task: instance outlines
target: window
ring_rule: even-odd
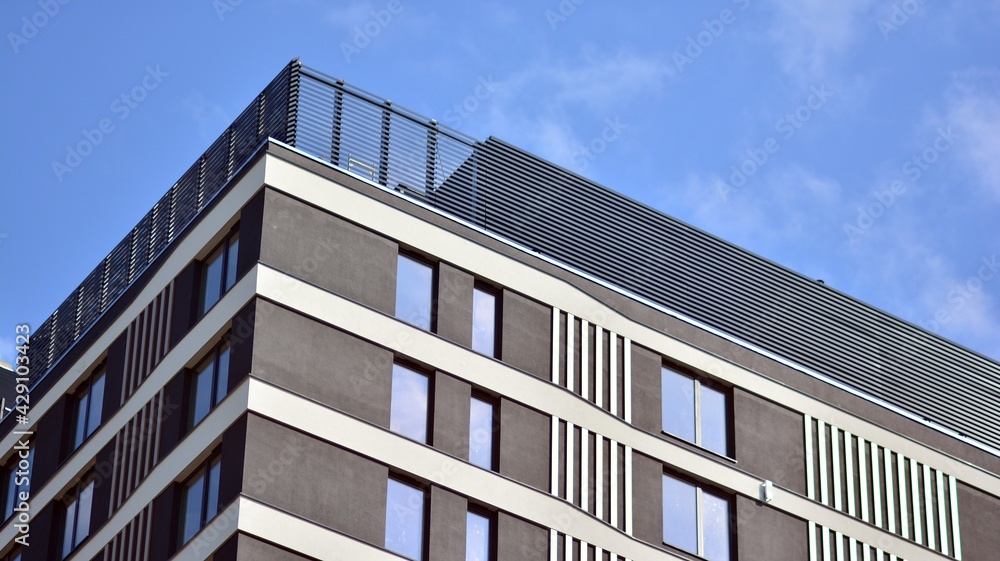
[[[497,343],[497,298],[495,293],[487,289],[478,286],[474,288],[473,307],[473,326],[472,349],[478,352],[491,357],[496,357]]]
[[[77,484],[75,496],[69,501],[63,500],[66,504],[65,511],[65,521],[62,548],[62,557],[65,558],[81,544],[89,535],[93,500],[94,480],[84,480]]]
[[[495,406],[492,402],[483,397],[472,395],[470,407],[469,456],[469,461],[473,464],[488,470],[495,470],[495,435],[496,431]]]
[[[189,422],[189,426],[193,428],[227,395],[230,355],[230,341],[225,340],[208,354],[208,355],[194,370],[191,382],[191,392]]]
[[[429,377],[397,363],[393,364],[390,413],[390,430],[397,433],[422,443],[427,443]]]
[[[200,286],[199,309],[199,315],[203,315],[236,283],[239,240],[239,231],[234,229],[209,255],[202,263]]]
[[[33,458],[33,447],[25,450],[20,450],[12,457],[10,465],[5,468],[3,483],[4,487],[3,520],[7,520],[14,514],[14,510],[21,502],[27,498],[30,491],[30,475]]]
[[[729,399],[727,393],[699,379],[685,375],[667,367],[662,367],[662,425],[663,431],[695,443],[714,452],[725,456],[729,456]]]
[[[401,253],[398,257],[397,270],[395,316],[399,319],[425,330],[431,331],[432,318],[433,269],[430,265]]]
[[[467,513],[466,546],[466,561],[493,561],[493,525],[490,517],[471,508]]]
[[[706,490],[699,486],[665,473],[663,477],[663,541],[670,545],[701,556],[711,561],[729,561],[731,557],[730,501],[726,498]]]
[[[221,458],[216,452],[199,471],[188,480],[184,487],[182,498],[181,544],[187,543],[196,534],[219,512],[219,493]]]
[[[425,492],[421,489],[398,480],[390,478],[388,482],[386,516],[385,548],[391,551],[415,561],[424,561],[424,546]]]
[[[77,449],[101,424],[105,383],[105,374],[103,369],[84,383],[76,398],[73,407],[73,450]]]

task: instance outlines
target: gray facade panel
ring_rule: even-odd
[[[387,467],[252,414],[248,416],[246,456],[243,486],[244,494],[254,499],[379,547],[384,544],[387,473]]]
[[[549,417],[507,399],[500,399],[500,440],[499,471],[503,475],[546,492],[549,488],[550,424]]]
[[[326,325],[262,300],[258,300],[256,312],[252,373],[256,377],[385,428],[389,426],[392,354],[388,351]]]
[[[469,454],[470,409],[471,387],[468,383],[438,371],[434,377],[433,416],[432,426],[433,430],[432,443],[435,448],[464,460],[468,460]]]
[[[662,359],[660,355],[638,345],[632,344],[632,376],[633,424],[637,427],[655,434],[660,434],[662,427],[662,418],[661,409],[662,397],[661,393],[662,377],[661,373]]]
[[[548,561],[549,535],[547,530],[501,511],[497,515],[498,533],[497,542],[497,561]]]
[[[433,486],[430,491],[430,516],[428,534],[428,559],[436,561],[465,561],[466,532],[466,515],[468,508],[468,503],[465,498],[445,490],[439,487]]]
[[[661,462],[641,454],[635,453],[633,460],[633,491],[632,498],[634,507],[634,536],[638,539],[659,546],[663,543],[663,517],[662,490],[663,466]]]
[[[528,299],[514,292],[504,289],[502,295],[502,346],[501,355],[506,363],[544,379],[551,379],[551,309]]]
[[[473,276],[450,265],[442,262],[438,266],[437,311],[437,334],[444,338],[469,348],[472,343],[472,332],[473,312],[472,308],[474,280]]]
[[[733,388],[733,394],[735,457],[741,468],[763,479],[768,479],[780,486],[804,495],[806,491],[805,479],[804,430],[803,416],[738,388]]]
[[[310,561],[314,558],[299,555],[278,547],[249,535],[241,533],[234,537],[237,543],[235,561]]]
[[[808,559],[808,528],[806,522],[783,513],[742,496],[737,496],[735,503],[736,508],[737,540],[736,548],[739,560],[798,561]]]
[[[267,190],[263,217],[264,223],[260,252],[263,263],[388,314],[393,314],[395,305],[395,279],[397,248],[395,243],[318,209],[274,191]]]
[[[994,497],[963,484],[959,483],[958,488],[958,497],[962,544],[962,553],[964,561],[995,561],[1000,553],[1000,505],[1000,498]]]

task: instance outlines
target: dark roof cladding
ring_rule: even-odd
[[[34,331],[32,349],[33,383],[46,374],[185,228],[268,137],[390,188],[418,197],[430,205],[832,379],[968,437],[1000,456],[1000,364],[702,231],[495,138],[481,142],[295,62],[285,68],[46,322]]]

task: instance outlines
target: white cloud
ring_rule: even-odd
[[[946,123],[953,124],[962,138],[959,156],[972,170],[982,187],[1000,201],[1000,71],[994,70],[970,71],[957,75],[947,95]]]
[[[193,121],[197,124],[200,137],[208,142],[212,141],[220,135],[233,120],[233,116],[229,114],[219,105],[208,100],[204,94],[198,93],[182,101],[182,106],[188,113]]]
[[[826,0],[772,0],[775,16],[768,37],[779,46],[779,59],[785,72],[805,81],[827,78],[831,70],[858,40],[861,35],[878,29],[866,25],[867,16],[871,10],[875,0],[842,0],[833,2]]]

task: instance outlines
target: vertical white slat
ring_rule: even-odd
[[[164,343],[163,354],[165,355],[169,350],[169,334],[171,333],[172,321],[172,310],[174,302],[174,280],[172,280],[168,286],[167,291],[169,298],[167,306],[167,313],[164,332]]]
[[[596,547],[595,545],[595,561],[603,561],[603,556],[604,550],[600,547]]]
[[[882,515],[882,501],[881,482],[878,450],[879,448],[875,442],[870,442],[871,452],[872,484],[873,507],[874,513],[874,524],[881,529],[883,524]]]
[[[581,470],[580,484],[581,488],[580,499],[580,505],[583,510],[587,512],[591,512],[589,505],[589,460],[590,456],[589,449],[589,431],[581,426],[580,462]]]
[[[900,524],[901,534],[903,538],[909,539],[909,517],[907,503],[908,499],[906,469],[907,458],[901,454],[897,454],[897,479],[899,487],[899,494]]]
[[[913,537],[914,541],[920,544],[924,544],[922,536],[921,503],[919,485],[919,477],[918,464],[916,460],[912,458],[910,460],[910,484],[913,515],[912,514],[914,528]]]
[[[589,557],[589,546],[587,542],[579,539],[580,547],[580,554],[579,559],[582,561],[588,561]]]
[[[880,549],[876,548],[875,551],[876,556],[875,557],[876,561],[884,561],[884,551]]]
[[[957,483],[955,476],[949,475],[948,479],[949,493],[950,497],[949,504],[951,512],[953,544],[953,555],[955,559],[961,561],[962,557],[962,553],[960,525],[958,506]]]
[[[558,532],[554,529],[550,529],[549,554],[549,561],[558,561]]]
[[[630,446],[626,446],[624,450],[625,456],[624,460],[625,474],[625,481],[623,502],[625,509],[625,533],[631,536],[633,533],[633,502],[632,498],[633,488],[633,450]]]
[[[595,432],[595,500],[595,505],[594,512],[599,519],[604,520],[604,468],[603,449],[604,447],[602,435]]]
[[[566,349],[566,388],[575,393],[575,315],[567,313],[567,323],[566,336],[567,340]]]
[[[611,415],[618,416],[618,370],[617,366],[618,360],[618,352],[617,345],[618,335],[613,332],[609,332],[610,343],[609,350],[609,401]]]
[[[845,561],[844,559],[843,534],[837,531],[834,535],[836,540],[835,548],[837,561]]]
[[[831,435],[830,434],[831,446],[831,457],[833,476],[833,506],[838,510],[843,511],[841,476],[840,451],[840,433],[837,427],[830,425]]]
[[[832,556],[830,544],[830,532],[829,528],[825,527],[821,527],[822,541],[822,545],[823,557],[824,561],[832,561]]]
[[[574,539],[570,535],[566,534],[564,537],[564,559],[568,561],[573,559],[573,543]]]
[[[849,541],[849,561],[857,561],[857,545],[858,543],[856,539],[850,536]]]
[[[872,548],[868,545],[863,543],[862,547],[863,553],[863,561],[871,561],[871,552]]]
[[[926,528],[927,546],[933,549],[937,550],[936,541],[934,519],[934,507],[933,509],[934,496],[932,490],[932,483],[930,467],[927,465],[923,465],[924,493],[924,500],[926,519]]]
[[[893,487],[893,477],[894,471],[892,467],[892,452],[888,448],[884,448],[885,493],[886,495],[886,508],[888,527],[888,531],[892,533],[896,533],[895,499]]]
[[[131,322],[128,326],[126,330],[125,357],[125,371],[121,391],[121,398],[120,403],[124,403],[127,397],[128,379],[132,370],[131,366],[133,358],[133,340],[134,336],[133,332],[134,328],[134,322]]]
[[[846,481],[847,503],[847,511],[849,515],[856,516],[856,510],[855,465],[853,457],[853,435],[848,431],[844,431],[844,446],[845,468]]]
[[[581,394],[584,399],[589,401],[589,388],[590,384],[589,363],[590,352],[589,351],[589,321],[581,319],[581,354],[580,358],[581,378]]]
[[[938,510],[939,535],[940,551],[945,555],[950,555],[947,519],[947,514],[945,501],[944,476],[942,472],[934,469],[935,475],[937,496]]]
[[[820,500],[825,505],[829,505],[829,490],[828,465],[826,451],[826,424],[821,420],[817,420],[818,431],[817,436],[817,446],[819,450],[819,472]]]
[[[610,453],[609,453],[610,467],[610,524],[617,528],[618,526],[618,459],[619,455],[618,448],[618,443],[614,440],[610,440]]]
[[[809,561],[819,561],[818,556],[816,538],[816,530],[817,526],[815,522],[809,520],[808,525],[809,538],[808,542],[809,548]],[[809,422],[808,415],[807,417],[807,422]]]
[[[631,376],[632,372],[631,355],[631,340],[627,338],[624,341],[623,351],[624,355],[623,389],[624,395],[624,420],[628,423],[632,423],[632,387]]]
[[[574,453],[575,441],[575,428],[573,422],[567,422],[566,431],[566,500],[572,504],[575,504],[575,457]]]
[[[552,415],[551,420],[551,440],[550,457],[551,461],[550,472],[550,493],[558,497],[559,482],[558,473],[559,459],[559,436],[560,422],[558,417]]]
[[[805,450],[806,470],[807,498],[816,500],[814,474],[814,457],[812,431],[812,417],[809,415],[804,415]]]
[[[604,368],[603,363],[604,346],[603,343],[603,328],[595,324],[595,368],[594,372],[595,384],[595,402],[599,408],[604,408],[603,389]]]
[[[869,476],[867,464],[867,448],[865,439],[858,436],[858,461],[859,465],[858,476],[860,487],[861,515],[863,521],[870,522],[868,494],[868,484]]]
[[[560,362],[560,325],[561,313],[559,309],[554,307],[552,319],[552,355],[551,359],[552,369],[551,381],[556,384],[559,384]]]

